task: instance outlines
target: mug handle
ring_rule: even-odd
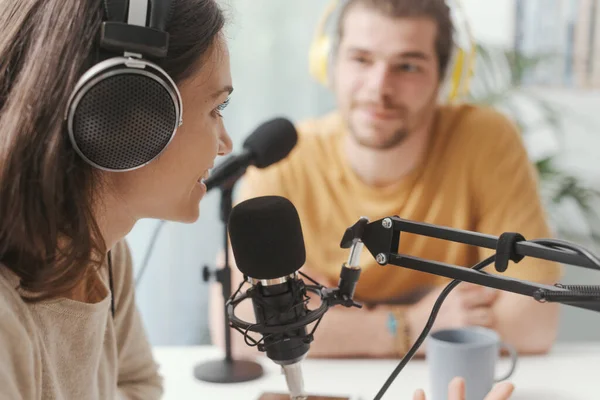
[[[511,362],[511,365],[509,371],[504,375],[498,378],[494,378],[494,382],[498,382],[503,381],[509,378],[514,372],[516,367],[518,356],[518,354],[515,348],[511,345],[507,343],[501,342],[500,344],[500,348],[503,349],[507,350],[509,354]]]

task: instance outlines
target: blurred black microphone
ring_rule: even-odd
[[[265,168],[281,160],[287,156],[297,143],[297,133],[294,126],[289,120],[282,118],[276,118],[262,124],[247,138],[243,144],[243,150],[240,154],[231,156],[217,166],[212,170],[209,178],[204,181],[208,191],[231,181],[235,181],[241,177],[245,172],[248,166],[254,165],[258,168]]]
[[[229,230],[231,245],[238,269],[243,273],[252,286],[246,293],[252,300],[257,325],[262,326],[265,331],[274,330],[265,336],[260,348],[264,349],[268,358],[282,366],[292,398],[302,398],[304,394],[303,381],[300,364],[308,352],[312,338],[307,334],[306,323],[301,323],[308,313],[306,291],[303,281],[297,277],[297,272],[305,262],[305,249],[301,225],[297,211],[290,201],[280,196],[265,196],[244,201],[233,208],[229,222]],[[290,324],[299,325],[290,329]]]

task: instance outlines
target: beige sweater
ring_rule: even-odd
[[[134,301],[133,274],[130,252],[123,240],[112,251],[115,306],[115,316],[114,321],[110,309],[110,295],[106,295],[101,301],[91,304],[65,299],[61,299],[33,304],[23,302],[16,288],[18,281],[13,273],[0,264],[0,399],[27,400],[139,399],[150,400],[160,398],[162,393],[161,380]],[[104,267],[100,277],[108,292],[108,272]]]

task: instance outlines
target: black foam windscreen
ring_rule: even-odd
[[[286,157],[295,146],[298,138],[296,130],[292,122],[284,118],[275,118],[259,126],[252,135],[247,138],[242,147],[246,148],[255,155],[254,161],[254,165],[259,168],[264,168],[281,160]]]
[[[236,205],[232,210],[229,221],[229,235],[233,252],[238,269],[246,276],[257,279],[274,279],[287,276],[297,271],[304,265],[306,257],[302,230],[299,216],[296,209],[292,203],[284,197],[276,196],[264,196],[247,200]]]
[[[178,118],[173,96],[164,84],[150,77],[140,74],[124,73],[108,77],[92,85],[82,97],[73,116],[72,138],[82,155],[97,166],[111,170],[126,170],[141,166],[152,160],[167,146],[177,128]]]

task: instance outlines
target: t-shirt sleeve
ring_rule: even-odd
[[[159,399],[162,395],[162,379],[158,372],[158,367],[153,358],[151,347],[147,339],[140,315],[135,303],[132,258],[127,244],[124,239],[116,245],[112,252],[115,296],[115,326],[118,350],[118,392],[120,400],[138,400]]]
[[[473,143],[468,150],[473,152],[474,164],[470,167],[475,206],[477,210],[476,231],[498,236],[504,232],[518,232],[528,239],[545,238],[552,237],[539,191],[539,185],[537,172],[529,157],[519,132],[514,124],[500,114],[490,113],[488,123],[479,123],[476,130],[483,133]],[[516,264],[510,261],[508,269],[502,275],[520,279],[545,283],[556,283],[561,277],[562,269],[560,265],[548,261],[527,257]],[[481,260],[492,254],[495,250],[480,249]],[[485,270],[492,272],[496,272],[493,266]]]

